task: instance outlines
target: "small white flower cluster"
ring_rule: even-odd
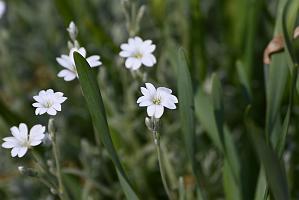
[[[55,92],[51,89],[47,89],[49,90],[44,90],[40,91],[38,95],[33,97],[37,102],[32,104],[36,109],[35,114],[37,115],[41,115],[45,113],[49,114],[50,115],[56,115],[57,113],[57,111],[61,111],[61,105],[67,98],[63,96],[63,93],[61,92]]]
[[[147,113],[149,117],[153,117],[159,119],[162,115],[164,111],[164,107],[168,108],[169,109],[176,109],[176,107],[175,103],[179,103],[177,97],[171,94],[172,90],[168,88],[164,87],[158,87],[157,89],[150,83],[145,83],[145,87],[141,87],[141,91],[143,95],[143,96],[139,97],[137,101],[140,107],[147,107]]]
[[[12,149],[11,154],[12,157],[18,156],[19,157],[23,157],[31,146],[36,146],[42,143],[42,141],[45,136],[45,127],[39,124],[33,126],[30,130],[29,135],[28,134],[28,129],[26,124],[20,122],[19,127],[13,126],[10,130],[13,137],[7,137],[3,138],[4,142],[2,145],[3,148],[10,148]]]
[[[19,127],[13,126],[10,130],[13,137],[7,137],[3,138],[4,143],[2,145],[3,149],[4,148],[12,149],[11,154],[12,157],[19,156],[17,157],[22,157],[26,154],[27,150],[33,146],[36,146],[42,143],[42,142],[45,137],[45,133],[46,127],[39,124],[33,126],[30,131],[28,136],[28,129],[26,123],[19,123]],[[41,115],[46,113],[53,116],[57,114],[57,111],[61,111],[61,104],[67,99],[62,92],[55,92],[51,89],[46,90],[42,90],[35,96],[32,98],[37,101],[31,105],[36,108],[35,113],[37,115]]]
[[[164,107],[171,109],[176,109],[176,103],[178,103],[177,97],[172,94],[172,90],[165,87],[159,87],[156,89],[154,85],[150,83],[145,83],[145,87],[141,87],[141,92],[144,96],[139,97],[137,101],[140,107],[147,107],[147,112],[148,116],[153,118],[158,119],[163,115]],[[157,62],[153,53],[156,47],[151,40],[147,40],[143,41],[141,38],[136,36],[136,37],[128,39],[128,43],[120,45],[122,51],[118,54],[122,57],[126,58],[125,67],[131,70],[138,70],[143,65],[147,67],[153,67]],[[30,147],[40,145],[45,136],[45,127],[39,124],[33,126],[28,134],[28,129],[26,124],[22,123],[18,127],[14,126],[10,129],[13,137],[7,137],[3,138],[4,142],[2,145],[3,148],[12,148],[11,154],[13,156],[23,157]],[[69,42],[70,50],[69,55],[62,55],[56,59],[61,66],[65,68],[58,73],[58,77],[64,78],[65,81],[69,81],[73,80],[78,76],[73,56],[74,51],[76,51],[82,55],[87,61],[91,67],[96,67],[101,65],[100,56],[94,55],[86,58],[86,51],[84,47],[80,47],[76,39],[78,33],[78,29],[72,21],[67,29],[72,42]],[[36,102],[31,105],[36,108],[35,113],[37,115],[47,114],[52,116],[57,114],[57,112],[61,111],[61,104],[67,99],[62,92],[56,92],[52,89],[42,90],[35,96],[32,97]]]
[[[76,38],[78,34],[78,29],[73,21],[72,21],[67,29],[67,30],[72,41],[73,42],[69,42],[69,46],[70,50],[68,55],[63,54],[59,57],[56,58],[56,60],[60,66],[62,66],[64,69],[60,71],[57,75],[58,77],[62,78],[66,81],[71,81],[78,77],[78,76],[73,56],[73,54],[75,51],[81,54],[87,61],[91,68],[92,67],[97,67],[103,64],[100,60],[100,56],[98,55],[93,55],[86,58],[86,51],[84,47],[80,47],[78,42]]]
[[[156,47],[151,40],[147,40],[143,41],[140,37],[136,36],[136,37],[128,39],[128,43],[121,44],[120,49],[121,47],[121,51],[119,54],[121,57],[126,58],[125,64],[126,68],[133,70],[137,70],[143,65],[147,67],[153,67],[157,62],[155,57],[153,53]],[[171,94],[172,90],[165,87],[159,87],[156,89],[153,84],[149,83],[145,83],[145,87],[141,87],[141,91],[143,95],[137,101],[140,107],[147,107],[147,113],[149,117],[153,117],[159,119],[163,115],[164,111],[164,107],[171,109],[177,109],[175,104],[179,102],[178,101],[177,97]]]
[[[153,67],[157,62],[156,58],[153,54],[156,48],[156,45],[152,43],[152,40],[144,40],[137,36],[129,38],[127,43],[124,43],[120,45],[121,52],[120,50],[119,56],[126,59],[125,63],[125,67],[133,71],[138,70],[143,65],[146,67]],[[171,94],[172,92],[171,90],[165,87],[160,87],[156,89],[151,83],[146,83],[146,88],[141,87],[141,91],[144,96],[140,97],[137,101],[140,107],[147,106],[147,110],[148,116],[153,117],[157,119],[161,117],[164,111],[164,107],[171,109],[175,109],[178,102],[177,97]],[[80,53],[87,61],[91,67],[96,67],[101,65],[100,56],[91,56],[86,58],[86,50],[82,47],[80,48],[76,39],[78,33],[78,29],[73,21],[71,22],[67,30],[72,41],[70,50],[69,55],[62,55],[56,59],[61,66],[65,68],[58,73],[58,77],[64,78],[65,81],[69,81],[73,80],[78,76],[73,56],[73,52],[76,51]],[[42,112],[46,111],[43,108]],[[37,111],[38,113],[41,111]]]
[[[143,41],[141,38],[136,36],[136,37],[128,39],[128,43],[123,44],[120,46],[122,50],[119,54],[121,57],[126,58],[125,66],[129,69],[136,70],[140,68],[142,64],[146,66],[147,67],[151,67],[156,63],[156,59],[154,55],[152,54],[156,47],[152,42],[151,40],[147,40]]]

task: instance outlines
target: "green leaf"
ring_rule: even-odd
[[[282,16],[282,30],[284,41],[285,46],[284,44],[285,53],[288,59],[289,66],[292,73],[296,63],[297,65],[298,63],[295,54],[294,48],[292,43],[292,39],[295,22],[298,14],[299,5],[299,1],[292,1],[288,0],[285,4],[283,9]]]
[[[182,130],[183,135],[185,143],[185,147],[187,148],[187,153],[192,166],[193,171],[197,180],[198,184],[200,184],[199,179],[201,181],[199,168],[196,165],[195,155],[196,147],[195,133],[194,110],[194,98],[191,78],[183,49],[179,49],[177,63],[176,67],[177,73],[178,94],[179,102],[180,118]]]
[[[224,152],[225,154],[226,152],[226,150],[224,142],[224,135],[223,126],[224,124],[223,119],[224,111],[223,100],[223,96],[222,89],[219,77],[214,73],[212,76],[212,89],[211,93],[213,105],[213,111],[216,123],[217,129],[218,134],[221,142],[223,146]]]
[[[288,184],[284,168],[282,167],[279,159],[275,152],[266,143],[262,136],[262,133],[255,127],[251,121],[247,119],[246,122],[247,127],[247,131],[249,132],[254,148],[260,160],[265,171],[265,173],[269,187],[275,199],[279,200],[283,199],[284,200],[288,200],[289,198]]]
[[[283,53],[279,53],[279,54],[272,55],[271,59],[271,63],[269,67],[269,72],[266,78],[266,101],[267,105],[266,112],[266,137],[269,142],[270,137],[277,137],[274,135],[275,129],[275,127],[277,127],[276,123],[279,123],[280,113],[279,113],[281,106],[281,104],[285,90],[286,85],[288,76],[288,72],[287,63],[286,59]],[[280,131],[275,132],[279,134]]]
[[[211,97],[207,95],[200,89],[198,89],[198,90],[195,97],[195,112],[198,119],[206,132],[211,139],[214,145],[222,152],[222,145],[218,132],[216,122],[214,117],[213,108],[211,101],[212,101]]]
[[[195,112],[198,119],[206,132],[211,139],[213,143],[217,148],[225,157],[224,162],[229,166],[223,167],[223,175],[226,179],[225,182],[230,182],[234,184],[239,189],[235,192],[234,190],[235,198],[241,199],[240,194],[241,188],[239,187],[240,179],[240,164],[238,156],[234,142],[230,132],[224,124],[223,133],[223,141],[221,141],[220,135],[218,131],[215,114],[214,110],[212,97],[207,95],[199,88],[196,94],[195,99]],[[225,193],[228,199],[233,194]],[[225,188],[225,192],[231,191],[227,188]],[[229,173],[227,170],[230,169]],[[224,148],[225,145],[225,150]]]
[[[264,171],[265,170],[261,168],[259,174],[258,178],[257,185],[255,193],[255,200],[262,200],[267,199],[267,194],[266,196],[267,190],[267,183],[266,176]]]
[[[223,172],[223,183],[224,191],[226,199],[231,200],[240,200],[241,198],[239,186],[237,184],[234,180],[234,177],[231,170],[229,165],[227,161],[224,161]]]
[[[281,104],[285,90],[289,71],[287,67],[287,59],[285,56],[284,52],[279,52],[271,55],[271,61],[270,65],[265,65],[265,75],[266,97],[266,106],[267,104],[266,113],[266,140],[269,144],[271,139],[272,145],[276,146],[278,140],[281,136],[282,127],[281,123],[280,114]],[[258,180],[255,197],[255,200],[263,200],[267,198],[267,187],[268,189],[265,173],[263,173],[261,168],[259,175]],[[282,21],[283,9],[287,0],[280,0],[278,4],[278,8],[277,10],[274,34],[274,37],[278,36],[282,34]]]
[[[289,98],[289,103],[287,112],[284,121],[281,134],[279,136],[277,141],[275,141],[276,143],[276,149],[280,158],[282,154],[285,144],[285,139],[288,132],[288,130],[291,118],[291,113],[293,106],[293,101],[296,88],[298,73],[298,64],[296,58],[294,54],[294,48],[291,41],[293,31],[291,31],[291,37],[288,31],[287,22],[290,21],[291,30],[293,30],[294,24],[294,20],[297,16],[297,14],[299,7],[299,2],[295,0],[296,4],[296,5],[292,4],[292,10],[288,7],[290,7],[290,1],[287,1],[287,2],[284,7],[282,17],[282,25],[283,35],[285,43],[285,50],[286,54],[285,54],[289,60],[289,67],[292,73],[291,74],[291,84]],[[287,12],[289,11],[294,11],[292,12]],[[287,19],[287,15],[288,13],[288,17]]]
[[[83,93],[85,99],[92,119],[93,124],[97,132],[96,133],[99,138],[106,148],[112,160],[115,167],[123,190],[128,200],[134,199],[132,200],[138,199],[129,182],[115,149],[111,138],[104,107],[100,91],[95,75],[87,62],[84,57],[83,57],[78,53],[74,51],[74,58],[79,77],[79,80]]]
[[[242,61],[237,61],[237,63],[236,65],[238,74],[242,88],[245,94],[245,96],[248,102],[250,102],[252,98],[252,92],[250,86],[249,78],[246,72],[245,66]]]

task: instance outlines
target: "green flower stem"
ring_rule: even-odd
[[[160,173],[161,175],[163,186],[169,199],[172,200],[174,199],[169,188],[167,183],[166,178],[165,172],[163,166],[162,154],[161,153],[160,140],[159,133],[157,131],[153,130],[153,136],[156,149],[157,153],[158,160]]]
[[[62,176],[60,164],[59,159],[59,154],[58,147],[56,141],[56,137],[53,119],[50,119],[48,125],[48,129],[49,133],[52,143],[52,149],[55,162],[56,169],[56,173],[55,174],[58,181],[58,194],[61,200],[67,200],[68,198],[65,192],[62,180]]]
[[[31,154],[34,160],[37,165],[37,166],[39,169],[41,171],[46,174],[47,174],[48,170],[44,167],[43,163],[41,162],[39,157],[38,154],[33,151],[31,151]]]
[[[41,161],[38,154],[33,151],[31,151],[31,154],[36,164],[40,171],[46,175],[47,177],[51,176],[49,174],[49,172],[42,162]],[[35,177],[45,185],[51,190],[54,189],[56,190],[57,188],[55,185],[55,184],[41,176],[37,176],[39,177]]]
[[[44,178],[39,176],[38,179],[40,181],[50,189],[51,190],[56,188],[54,187],[53,186],[49,181],[48,181]]]

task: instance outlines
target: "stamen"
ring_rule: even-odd
[[[153,98],[153,103],[157,105],[160,105],[161,101],[161,98],[160,97],[157,97]]]
[[[132,56],[138,59],[140,59],[144,56],[139,52],[137,52]]]

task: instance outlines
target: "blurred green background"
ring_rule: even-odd
[[[143,81],[133,76],[124,66],[123,60],[119,59],[120,44],[126,42],[129,36],[122,4],[119,0],[6,0],[7,8],[0,22],[0,137],[8,136],[10,127],[24,121],[30,125],[40,123],[46,125],[49,116],[34,116],[32,96],[42,89],[52,88],[56,91],[62,91],[69,99],[62,105],[62,111],[55,117],[58,130],[58,137],[67,188],[73,195],[73,199],[124,199],[114,168],[104,147],[100,149],[96,148],[91,120],[78,81],[66,82],[56,75],[62,68],[54,59],[62,54],[68,54],[67,42],[69,38],[66,29],[70,21],[74,21],[79,28],[79,43],[86,48],[88,55],[99,54],[104,65],[98,69],[98,81],[101,89],[113,140],[117,150],[136,191],[145,199],[166,199],[161,180],[154,147],[151,136],[144,124],[146,110],[137,108],[136,99],[140,96],[139,87],[143,85]],[[225,124],[229,127],[242,168],[242,182],[243,199],[253,200],[260,166],[245,130],[244,119],[244,110],[249,103],[253,106],[252,117],[255,124],[260,127],[265,127],[266,103],[263,57],[263,51],[273,36],[277,12],[278,0],[130,0],[128,6],[135,4],[137,11],[140,6],[145,5],[145,12],[140,22],[138,35],[145,39],[151,39],[157,46],[155,53],[158,63],[152,68],[141,69],[147,74],[147,80],[157,86],[165,86],[173,89],[177,96],[177,77],[173,66],[176,61],[176,49],[181,46],[185,49],[192,78],[194,91],[200,89],[208,94],[210,90],[212,72],[217,72],[222,84],[225,119]],[[185,152],[178,109],[171,112],[167,109],[162,118],[161,132],[162,148],[166,156],[165,163],[171,187],[177,191],[179,177],[183,177],[186,191],[194,191],[195,181]],[[0,199],[55,199],[48,190],[35,179],[18,175],[17,166],[33,166],[29,156],[19,159],[10,157],[10,151],[0,148]],[[208,128],[201,123],[201,118],[197,116],[196,127],[196,159],[201,169],[203,190],[207,193],[208,199],[230,199],[223,187],[223,157],[207,133]],[[283,159],[287,169],[291,194],[294,199],[299,199],[299,181],[298,132],[298,104],[296,99],[293,111],[294,119],[290,126]],[[244,68],[251,90],[244,89],[237,66]],[[282,97],[280,111],[285,114],[288,103],[287,88]],[[50,148],[46,145],[37,148],[47,161]]]

